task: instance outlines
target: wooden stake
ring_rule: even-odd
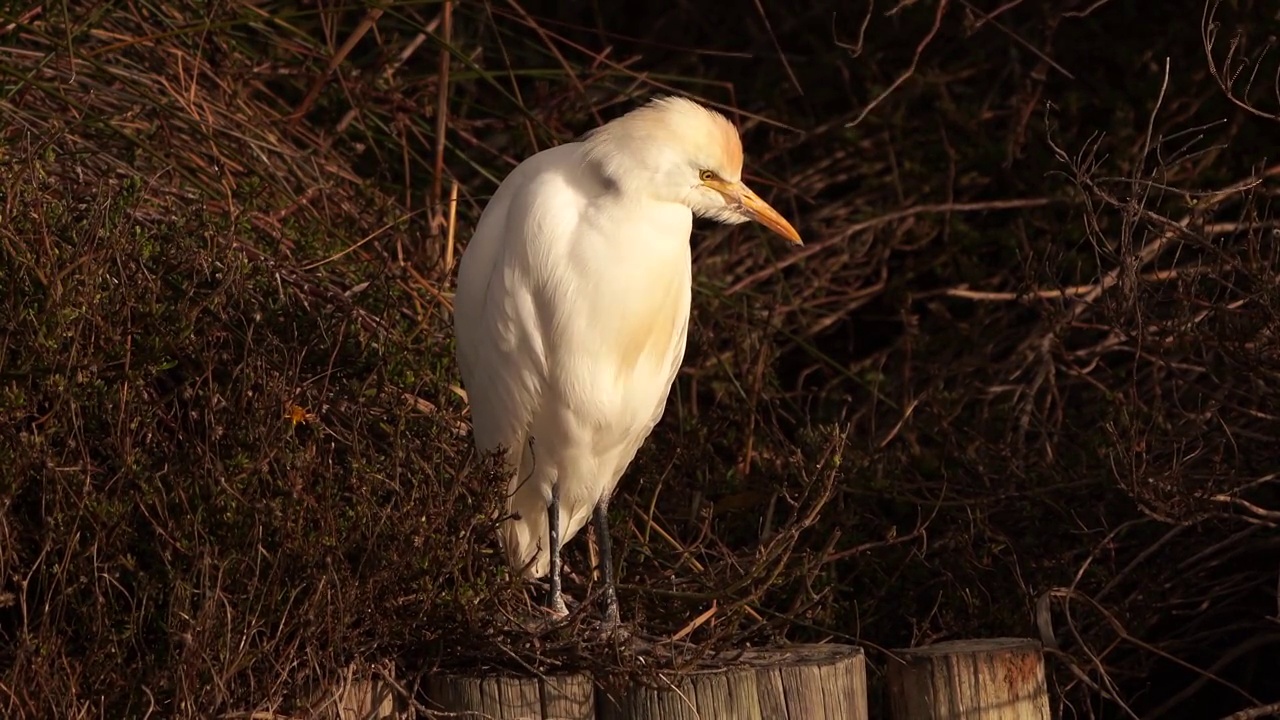
[[[685,673],[657,672],[657,679],[643,684],[625,683],[620,687],[606,679],[584,674],[542,677],[478,676],[433,676],[428,682],[428,707],[468,719],[531,720],[867,720],[865,661],[861,648],[842,645],[797,645],[726,653],[704,662],[701,667]]]
[[[997,639],[949,641],[912,649],[892,651],[887,674],[891,710],[894,720],[1051,720],[1041,645],[1035,640],[998,638]]]

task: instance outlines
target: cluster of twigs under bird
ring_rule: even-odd
[[[792,225],[742,182],[743,152],[737,129],[724,116],[687,99],[662,96],[587,133],[578,140],[544,150],[521,162],[502,182],[484,210],[459,263],[454,316],[457,356],[470,408],[475,445],[481,453],[502,452],[509,474],[506,513],[498,534],[510,565],[530,580],[549,576],[546,610],[552,623],[569,615],[562,585],[561,549],[590,519],[595,523],[603,588],[603,613],[597,627],[606,638],[622,630],[611,562],[607,507],[617,483],[660,417],[685,351],[692,291],[691,237],[693,215],[731,224],[755,220],[798,246],[803,241]]]

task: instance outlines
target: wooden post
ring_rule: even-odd
[[[793,645],[781,648],[755,649],[723,654],[712,661],[712,666],[681,675],[662,674],[663,686],[629,686],[617,697],[598,696],[599,720],[868,720],[865,659],[861,648],[842,645]]]
[[[455,713],[469,720],[636,720],[868,720],[865,661],[861,648],[838,645],[798,645],[725,653],[686,673],[657,672],[658,681],[641,685],[629,683],[618,689],[597,686],[596,680],[609,687],[608,678],[593,678],[588,674],[545,677],[490,677],[434,676],[428,682],[428,709]]]
[[[407,702],[398,689],[381,677],[352,666],[347,668],[336,688],[326,688],[314,693],[311,702],[312,716],[319,720],[408,720],[413,714]],[[393,672],[389,667],[385,672],[390,676]]]
[[[994,639],[949,641],[912,649],[892,651],[887,674],[891,711],[895,720],[1051,720],[1041,645],[1038,641],[1024,639],[998,638]]]
[[[594,685],[589,674],[569,674],[539,677],[489,676],[478,677],[443,675],[430,677],[427,686],[427,709],[455,713],[464,720],[595,720]]]

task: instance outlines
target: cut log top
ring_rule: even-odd
[[[1034,640],[997,638],[993,639],[948,641],[907,650],[895,650],[889,664],[887,677],[894,720],[949,720],[963,718],[981,718],[985,720],[1049,720],[1050,715],[1041,645]]]
[[[962,655],[976,653],[1033,652],[1038,654],[1041,650],[1040,643],[1034,640],[1021,638],[984,638],[982,639],[964,639],[944,641],[924,646],[901,650],[894,650],[895,654],[917,656],[952,655]]]

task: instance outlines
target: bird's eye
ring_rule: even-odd
[[[702,170],[700,173],[700,179],[704,182],[708,182],[716,178],[716,173],[710,170]]]

